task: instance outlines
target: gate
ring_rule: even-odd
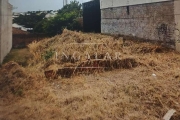
[[[100,33],[101,31],[101,16],[100,5],[100,1],[98,0],[94,0],[92,1],[88,1],[90,2],[83,3],[83,28],[84,32],[93,32]]]

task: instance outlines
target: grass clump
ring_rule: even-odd
[[[45,51],[45,54],[41,56],[46,60],[46,61],[50,59],[51,57],[52,59],[52,55],[53,56],[55,52],[54,51],[50,49],[50,50]]]
[[[7,63],[11,61],[14,61],[18,63],[19,65],[26,66],[28,65],[28,61],[30,57],[31,59],[31,55],[28,49],[29,48],[24,48],[22,49],[12,49],[10,52],[5,58],[3,62],[3,64]]]

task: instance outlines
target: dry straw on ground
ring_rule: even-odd
[[[59,35],[39,42],[35,42],[29,45],[29,50],[34,57],[31,59],[28,67],[23,68],[14,62],[12,67],[8,67],[11,63],[2,66],[0,78],[2,84],[8,83],[1,91],[1,96],[0,105],[4,108],[0,110],[0,119],[16,119],[20,120],[29,119],[43,119],[47,120],[51,119],[74,120],[100,120],[98,119],[107,120],[161,120],[168,110],[173,109],[177,112],[172,116],[171,120],[176,120],[180,119],[180,69],[180,55],[173,50],[164,48],[158,45],[128,40],[123,43],[122,38],[114,40],[111,36],[90,33],[86,34],[79,32],[64,30],[62,35]],[[57,69],[62,68],[65,66],[74,66],[86,61],[85,57],[82,57],[81,61],[74,61],[63,59],[60,56],[63,52],[70,56],[73,55],[74,51],[83,56],[88,52],[91,58],[96,51],[100,55],[106,54],[107,52],[114,57],[114,52],[120,52],[119,60],[131,59],[138,63],[135,67],[130,67],[118,69],[112,69],[108,71],[100,73],[86,74],[77,75],[67,79],[59,77],[56,80],[46,79],[46,82],[43,74],[45,69]],[[6,96],[7,92],[9,97],[11,94],[10,88],[15,86],[16,87],[22,85],[23,87],[23,95],[21,96],[13,95],[11,98]],[[48,60],[44,58],[49,57],[47,53],[51,54],[52,53],[47,51],[56,51],[59,55],[58,61],[54,53]],[[5,78],[6,75],[14,81],[9,83]],[[14,102],[10,102],[10,99],[14,99],[19,98]],[[5,71],[9,71],[9,73],[5,75]],[[84,43],[92,43],[88,45]]]

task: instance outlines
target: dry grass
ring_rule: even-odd
[[[28,61],[30,57],[31,59],[32,55],[28,52],[30,51],[26,48],[22,48],[24,49],[12,49],[10,53],[6,56],[3,62],[3,64],[7,63],[13,60],[13,61],[18,63],[19,65],[26,66],[28,65]]]
[[[99,34],[86,34],[65,30],[63,34],[43,41],[33,43],[29,45],[29,50],[34,57],[32,58],[28,67],[24,68],[13,62],[8,63],[2,66],[1,70],[0,79],[1,91],[0,98],[0,119],[5,120],[5,119],[9,120],[40,119],[47,120],[51,119],[58,120],[97,120],[101,119],[110,120],[122,120],[161,120],[169,109],[174,109],[177,111],[173,116],[171,120],[176,120],[180,119],[180,74],[179,70],[180,62],[180,55],[174,51],[162,47],[157,45],[153,45],[149,43],[142,43],[128,40],[123,44],[123,39],[113,40],[113,37]],[[71,78],[60,78],[53,80],[47,80],[44,75],[44,69],[59,69],[56,67],[65,67],[63,66],[78,64],[86,59],[82,57],[82,61],[77,61],[72,63],[72,61],[65,61],[60,57],[57,61],[53,55],[46,61],[43,56],[49,49],[58,52],[58,53],[65,52],[71,56],[75,50],[81,55],[88,51],[92,57],[94,50],[99,54],[104,54],[108,52],[112,55],[117,51],[121,53],[120,60],[132,58],[139,64],[135,67],[117,69],[100,73],[95,73],[87,75],[83,74],[74,76]],[[71,44],[74,43],[97,43],[89,46],[87,45],[82,46],[79,44]],[[99,42],[102,46],[96,51],[96,49]],[[16,92],[14,93],[12,88],[14,88]],[[18,88],[23,88],[22,90],[18,90]]]

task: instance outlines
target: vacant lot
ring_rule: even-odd
[[[171,120],[179,120],[180,118],[180,54],[172,50],[164,48],[161,46],[148,43],[143,43],[136,41],[129,40],[123,41],[123,38],[114,37],[98,34],[87,34],[65,30],[64,30],[63,34],[52,38],[30,44],[27,52],[31,57],[27,59],[28,65],[23,67],[16,62],[12,61],[2,65],[0,72],[0,119],[3,120],[51,120],[100,120],[98,119],[107,120],[159,120],[171,109],[175,109],[176,111]],[[46,78],[44,74],[44,70],[51,70],[55,71],[60,68],[69,67],[75,68],[75,66],[84,62],[88,56],[92,57],[96,53],[102,56],[112,62],[103,66],[111,69],[95,70],[90,74],[82,70],[80,74],[73,74],[68,78],[60,76],[56,79]],[[119,67],[114,67],[115,60],[124,60],[124,64]],[[67,56],[73,56],[74,52],[78,53],[73,57],[75,61],[70,61],[73,59],[63,59]],[[128,62],[127,59],[133,59],[134,62]],[[121,54],[115,55],[114,53],[118,52]],[[134,67],[133,63],[137,63]]]

